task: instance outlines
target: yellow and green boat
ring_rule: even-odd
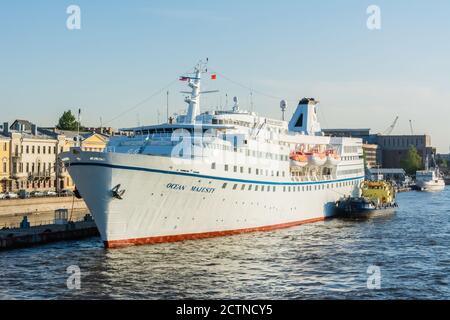
[[[390,182],[384,181],[363,181],[360,187],[361,191],[361,197],[346,197],[339,200],[336,204],[336,211],[338,216],[351,217],[364,217],[376,213],[386,213],[393,212],[398,206],[395,200],[396,194],[394,187]]]

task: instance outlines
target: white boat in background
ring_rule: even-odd
[[[426,166],[425,170],[421,170],[416,172],[416,185],[418,190],[423,191],[441,191],[445,189],[445,182],[443,177],[435,161],[433,155],[434,168],[429,168],[428,159],[427,156],[426,162]]]
[[[317,101],[312,98],[301,99],[290,121],[267,118],[241,109],[236,98],[231,110],[200,111],[200,97],[209,91],[200,91],[201,77],[207,66],[200,63],[191,75],[182,77],[191,90],[185,100],[188,105],[186,114],[162,124],[123,129],[129,132],[129,136],[115,136],[110,139],[106,152],[85,152],[75,148],[59,156],[75,182],[78,192],[84,199],[94,218],[106,248],[230,235],[245,232],[274,230],[322,220],[333,215],[336,201],[343,196],[356,196],[364,176],[362,139],[324,136],[317,118]],[[335,150],[336,156],[327,160],[325,150]],[[314,154],[318,149],[322,154]]]

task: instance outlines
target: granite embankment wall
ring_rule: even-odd
[[[43,197],[41,198],[18,199],[4,200],[0,200],[0,216],[11,216],[29,214],[43,213],[54,212],[54,210],[62,208],[68,209],[70,211],[73,207],[74,211],[78,211],[87,210],[87,207],[82,199],[78,199],[71,197]]]

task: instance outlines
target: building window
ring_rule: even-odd
[[[6,173],[7,171],[7,166],[6,162],[3,162],[3,172]]]
[[[32,154],[36,153],[35,152],[35,146],[32,146]]]
[[[40,146],[38,146],[37,149],[37,153],[40,154]]]

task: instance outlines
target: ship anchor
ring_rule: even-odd
[[[121,200],[124,198],[122,197],[126,190],[125,189],[121,190],[120,189],[121,184],[117,184],[112,190],[111,188],[112,197],[116,198],[117,199]]]

